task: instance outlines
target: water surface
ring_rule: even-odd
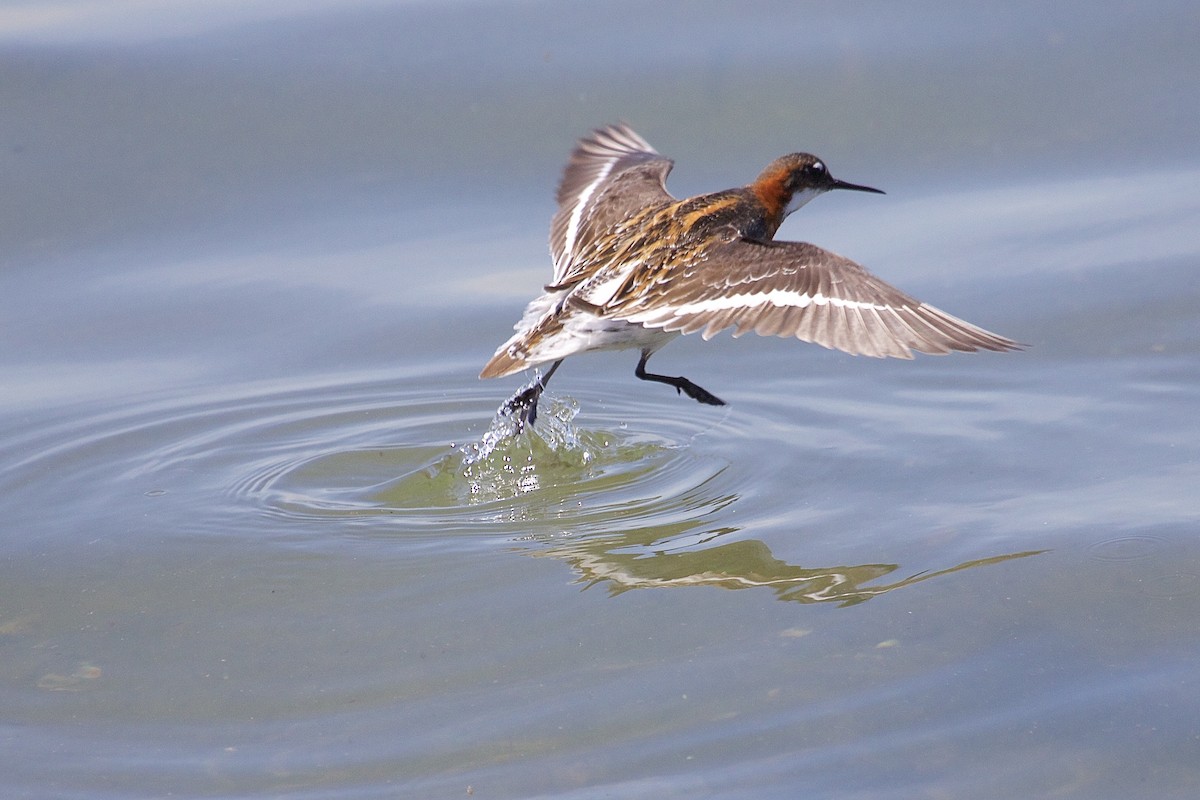
[[[1200,783],[1197,647],[1200,612],[1200,324],[1196,56],[1200,17],[1190,3],[949,6],[721,4],[369,3],[255,4],[28,2],[0,12],[0,175],[0,315],[0,513],[0,788],[10,797],[871,797],[1193,798]],[[817,151],[841,178],[886,188],[887,197],[829,196],[807,207],[780,231],[842,252],[933,304],[1030,345],[1026,352],[878,362],[779,339],[683,338],[654,358],[660,371],[687,376],[730,402],[712,409],[634,379],[632,352],[568,360],[551,385],[540,435],[502,439],[487,458],[470,461],[501,403],[525,378],[480,382],[474,377],[551,270],[544,245],[555,180],[574,136],[623,118],[679,163],[669,186],[680,195],[741,184],[783,151]]]

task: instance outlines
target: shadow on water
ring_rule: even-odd
[[[858,604],[882,594],[956,572],[1040,554],[1046,550],[1025,551],[969,560],[949,568],[918,573],[896,581],[871,584],[900,569],[900,564],[869,564],[806,568],[778,560],[763,541],[748,539],[701,550],[678,553],[658,553],[648,557],[629,553],[632,544],[627,540],[618,544],[589,542],[563,547],[552,547],[541,554],[566,560],[588,585],[607,582],[610,594],[615,595],[633,589],[696,586],[714,586],[729,589],[770,588],[780,600],[806,603],[836,603],[844,607]]]

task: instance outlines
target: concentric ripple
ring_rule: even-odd
[[[80,419],[64,415],[34,427],[8,454],[0,482],[20,483],[26,491],[54,491],[39,476],[55,474],[57,491],[71,491],[82,507],[100,513],[117,498],[146,504],[148,517],[161,510],[172,533],[244,536],[248,527],[268,536],[288,538],[373,533],[461,539],[463,533],[542,539],[629,526],[643,528],[697,519],[726,505],[737,489],[723,484],[724,462],[697,455],[690,443],[714,420],[683,415],[665,419],[619,402],[589,401],[586,424],[579,422],[576,402],[547,394],[536,431],[493,440],[483,457],[478,450],[499,400],[495,385],[453,385],[454,378],[424,375],[415,380],[336,379],[283,384],[251,384],[117,407]],[[32,506],[54,498],[29,495]]]
[[[431,403],[410,396],[376,411],[391,415],[395,427],[370,447],[360,445],[367,434],[351,425],[327,428],[320,448],[299,448],[293,457],[267,459],[235,486],[236,496],[278,517],[302,520],[337,518],[417,532],[503,533],[539,537],[560,535],[567,526],[575,531],[610,530],[615,520],[638,521],[645,526],[669,519],[690,518],[723,504],[727,498],[707,491],[725,465],[696,455],[688,445],[698,430],[682,424],[652,433],[614,421],[589,419],[589,428],[576,424],[578,406],[573,400],[548,396],[535,429],[495,439],[496,421],[486,428],[495,394],[476,392],[453,403]]]

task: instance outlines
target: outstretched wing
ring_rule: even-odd
[[[1020,343],[984,330],[915,299],[879,279],[855,262],[805,242],[759,242],[739,239],[709,248],[690,264],[671,274],[669,281],[637,286],[636,278],[623,297],[617,297],[605,307],[606,315],[668,331],[701,332],[706,340],[725,328],[735,327],[734,337],[752,330],[759,335],[791,336],[855,355],[912,358],[912,351],[933,354],[980,350],[1005,351],[1021,348]]]
[[[568,162],[556,196],[560,207],[551,224],[550,247],[554,262],[554,286],[572,282],[575,257],[589,241],[589,236],[606,230],[647,205],[673,199],[665,188],[665,180],[673,165],[672,161],[659,155],[651,146],[627,125],[619,124],[596,130],[590,137],[580,140]]]

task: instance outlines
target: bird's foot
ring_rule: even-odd
[[[646,363],[651,354],[650,350],[643,350],[641,357],[635,369],[635,376],[639,379],[667,384],[677,389],[677,393],[682,393],[703,404],[719,406],[726,403],[716,396],[682,376],[669,376],[646,372],[645,367]]]
[[[678,391],[703,404],[718,406],[727,404],[722,400],[713,394],[683,377],[678,377],[677,383],[673,383]]]
[[[512,416],[516,424],[516,433],[522,433],[527,426],[533,426],[537,418],[537,405],[545,388],[538,379],[517,392],[500,407],[500,413]]]

